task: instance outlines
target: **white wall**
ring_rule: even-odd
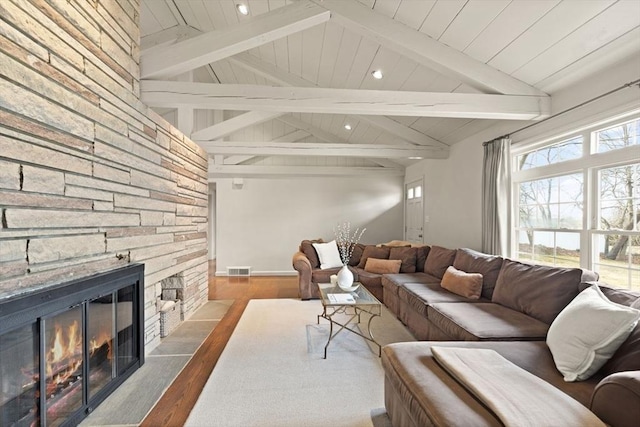
[[[407,168],[405,179],[407,183],[424,176],[424,212],[429,221],[424,223],[424,240],[426,244],[443,246],[451,248],[468,247],[480,250],[481,238],[480,218],[481,212],[482,141],[465,141],[451,147],[450,156],[447,160],[426,160]]]
[[[208,259],[212,260],[216,259],[216,228],[215,224],[216,212],[216,197],[215,184],[209,184],[209,188],[208,209],[209,213],[208,240]]]
[[[226,274],[226,266],[252,266],[252,272],[260,274],[293,273],[291,258],[302,240],[320,238],[327,240],[334,239],[334,226],[341,221],[350,221],[353,229],[360,227],[367,227],[361,243],[376,243],[403,238],[403,177],[302,177],[286,179],[280,178],[265,179],[257,178],[244,178],[242,189],[233,189],[230,178],[217,180],[216,195],[217,271]]]
[[[424,243],[452,248],[461,247],[469,247],[477,250],[481,250],[481,209],[483,148],[482,143],[524,127],[528,123],[514,122],[492,127],[452,146],[449,159],[440,160],[425,160],[407,168],[405,179],[407,183],[424,176],[424,192],[425,216],[429,216],[429,222],[424,224]],[[585,122],[590,122],[609,114],[613,115],[640,103],[640,90],[634,86],[570,112],[542,122],[524,131],[515,133],[512,138],[515,143],[544,137],[575,128]],[[635,80],[640,76],[640,57],[635,57],[620,63],[606,71],[552,95],[553,115]]]

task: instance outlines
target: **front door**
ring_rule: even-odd
[[[406,184],[405,195],[405,240],[414,243],[423,243],[423,202],[422,179]]]

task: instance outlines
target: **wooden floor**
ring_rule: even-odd
[[[209,267],[209,299],[233,299],[234,302],[227,313],[205,341],[156,405],[150,412],[141,425],[145,427],[156,427],[163,426],[178,427],[184,424],[241,316],[250,299],[298,298],[297,276],[280,276],[237,278],[215,277],[215,261],[211,261]]]

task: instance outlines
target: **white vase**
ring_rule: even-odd
[[[338,285],[342,290],[349,291],[355,290],[354,283],[354,277],[352,271],[345,264],[339,271],[337,275],[337,279]]]

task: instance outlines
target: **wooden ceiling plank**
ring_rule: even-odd
[[[487,93],[496,93],[516,95],[545,95],[543,92],[481,62],[477,61],[461,52],[435,40],[428,36],[376,12],[354,0],[316,0],[317,4],[331,11],[333,20],[362,35],[371,38],[382,45],[393,50],[443,74],[454,75],[462,81]]]
[[[558,4],[560,0],[537,0],[535,1],[519,1],[510,3],[500,15],[483,31],[473,41],[463,52],[482,62],[487,62],[498,53],[516,39],[542,17]]]
[[[517,70],[513,75],[525,81],[536,83],[554,73],[594,51],[610,43],[627,32],[637,28],[640,15],[640,1],[627,1],[625,2],[618,2],[608,8],[586,23]],[[636,39],[632,44],[638,47],[640,40]],[[615,21],[615,25],[610,24]]]
[[[333,134],[329,133],[306,122],[300,119],[294,117],[290,115],[283,115],[277,119],[297,129],[305,131],[310,134],[323,141],[328,142],[332,142],[347,143],[347,141]]]
[[[309,136],[310,134],[309,132],[302,130],[296,130],[296,131],[289,133],[277,138],[273,139],[273,142],[296,142],[300,140]],[[273,122],[277,122],[279,121],[275,121]]]
[[[536,57],[541,54],[557,42],[570,34],[612,4],[615,0],[589,0],[581,1],[561,2],[542,17],[524,33],[510,43],[487,63],[505,72],[511,74]]]
[[[465,50],[473,40],[487,28],[492,22],[511,2],[511,0],[484,0],[480,2],[469,2],[465,6],[447,28],[438,41],[462,52]]]
[[[420,29],[424,21],[436,2],[436,0],[424,0],[418,1],[404,0],[400,5],[395,15],[394,19],[416,30]]]
[[[229,62],[249,70],[275,83],[283,86],[314,87],[314,84],[302,78],[259,60],[253,56],[243,53],[229,58]],[[356,120],[360,121],[363,120],[379,129],[383,130],[406,140],[406,141],[420,145],[431,145],[440,146],[442,143],[428,136],[396,122],[383,116],[355,116]]]
[[[428,136],[385,116],[380,116],[358,115],[358,119],[386,132],[399,137],[405,140],[418,145],[430,145],[434,146],[447,147],[447,145],[442,142]]]
[[[211,154],[236,155],[292,156],[324,156],[384,158],[408,158],[412,157],[427,158],[447,158],[450,151],[442,149],[435,149],[428,147],[405,146],[374,144],[354,144],[284,142],[248,142],[232,141],[228,142],[216,141],[198,143],[201,147]]]
[[[299,87],[281,87],[246,85],[228,85],[205,83],[194,83],[167,81],[143,80],[140,85],[143,102],[152,107],[163,107],[179,105],[189,105],[195,108],[239,110],[255,110],[281,112],[302,112],[332,114],[451,117],[516,120],[538,120],[550,116],[550,98],[546,96],[530,96],[454,93],[360,90]]]
[[[240,155],[236,156],[229,156],[224,158],[223,164],[226,165],[236,165],[251,159],[255,157],[256,156],[243,156]]]
[[[141,58],[141,79],[151,78],[169,77],[219,60],[314,26],[326,22],[330,16],[330,12],[307,0],[302,0],[292,4],[252,18],[228,28],[207,32],[151,53]]]
[[[246,127],[262,123],[269,120],[276,118],[282,115],[284,113],[259,111],[251,111],[224,121],[220,123],[192,133],[191,139],[195,141],[205,141],[218,139],[233,133]]]

